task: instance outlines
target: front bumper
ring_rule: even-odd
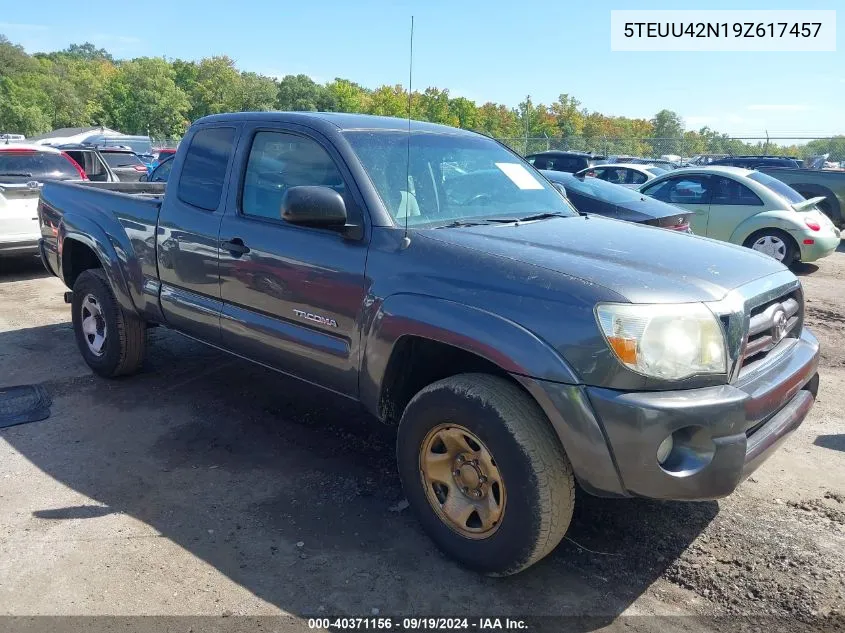
[[[719,498],[729,494],[775,450],[802,422],[813,404],[818,387],[818,342],[806,328],[795,343],[765,366],[732,384],[691,390],[654,392],[628,392],[592,387],[578,387],[533,381],[522,382],[538,399],[558,432],[578,478],[584,488],[592,494],[686,500]],[[670,435],[677,439],[671,457],[661,466],[657,460],[657,448]],[[602,440],[602,446],[583,446]]]

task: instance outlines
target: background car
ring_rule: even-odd
[[[575,175],[583,178],[592,177],[615,184],[635,189],[660,175],[664,174],[668,170],[652,165],[627,164],[614,164],[600,165],[588,168],[575,173]]]
[[[582,152],[575,152],[552,150],[528,155],[524,158],[539,170],[551,170],[572,173],[580,171],[586,168],[594,166],[604,159],[604,157]]]
[[[688,168],[667,173],[642,186],[640,192],[658,200],[678,206],[693,212],[691,224],[694,233],[748,247],[771,256],[787,266],[797,259],[807,262],[827,256],[837,248],[840,238],[839,230],[816,206],[823,198],[807,200],[787,185],[761,172],[726,166],[711,166],[699,168]]]
[[[88,180],[95,182],[119,182],[120,178],[115,173],[109,166],[106,160],[98,149],[80,144],[59,145],[58,148],[68,154],[83,170]]]
[[[784,167],[797,169],[801,167],[797,159],[791,157],[758,155],[760,156],[729,156],[714,160],[708,164],[711,166],[731,166],[754,170],[763,167]]]
[[[171,155],[167,156],[153,169],[147,174],[142,175],[140,180],[146,182],[167,182],[172,168],[174,156],[172,153]]]
[[[583,214],[590,213],[626,221],[656,226],[680,231],[689,232],[689,212],[647,197],[638,192],[594,178],[586,178],[563,172],[541,170],[541,173],[559,189],[562,187],[567,197],[579,212]]]
[[[176,152],[176,148],[164,148],[154,152],[152,161],[150,162],[149,167],[148,173],[152,172],[160,163],[167,158],[173,156]]]
[[[143,175],[147,174],[148,169],[146,164],[130,149],[126,148],[110,147],[98,147],[99,152],[110,168],[118,177],[123,182],[139,181]]]
[[[68,155],[55,148],[28,144],[2,144],[0,148],[0,256],[36,253],[38,240],[41,236],[38,224],[37,209],[41,185],[47,180],[87,180],[86,176],[79,165]]]

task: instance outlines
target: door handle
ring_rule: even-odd
[[[241,238],[233,238],[229,241],[225,241],[221,242],[221,248],[228,251],[233,257],[239,257],[250,252],[250,248],[246,246]]]

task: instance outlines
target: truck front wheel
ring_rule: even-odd
[[[398,468],[407,499],[423,527],[440,549],[467,567],[491,575],[512,575],[540,560],[554,549],[568,529],[574,505],[574,479],[571,466],[548,420],[535,402],[517,386],[502,378],[484,374],[463,374],[437,381],[421,390],[409,403],[399,424],[397,444]]]
[[[102,269],[90,269],[81,273],[74,283],[72,305],[72,320],[78,346],[85,361],[94,372],[104,377],[115,377],[136,372],[142,364],[145,350],[146,336],[145,323],[134,315],[126,312],[119,306]]]

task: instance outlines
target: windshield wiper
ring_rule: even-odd
[[[492,221],[490,220],[456,220],[451,223],[435,227],[436,228],[457,228],[462,227],[477,226],[486,224]]]
[[[32,173],[22,172],[0,172],[0,176],[19,177],[32,177]]]
[[[544,212],[519,218],[515,221],[522,222],[549,219],[557,217],[571,217],[570,215],[565,213],[559,212]]]

